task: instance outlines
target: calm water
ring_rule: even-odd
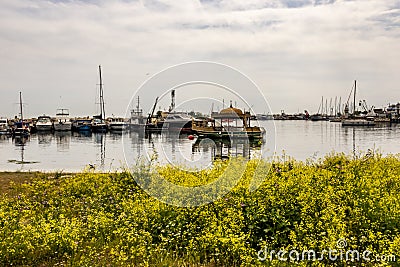
[[[34,134],[27,140],[21,142],[0,135],[0,171],[30,170],[51,171],[81,171],[90,166],[102,171],[114,171],[133,164],[140,158],[151,158],[162,163],[182,164],[186,166],[199,168],[210,166],[213,158],[219,155],[225,155],[229,152],[247,156],[256,155],[261,149],[240,143],[229,149],[224,146],[216,146],[206,140],[197,147],[195,140],[190,140],[185,136],[154,136],[150,139],[146,139],[134,132],[128,133],[87,134],[73,133]],[[359,127],[342,127],[340,123],[301,121],[275,121],[276,133],[276,155],[286,154],[300,160],[321,157],[332,151],[351,153],[365,152],[369,149],[379,150],[385,154],[393,154],[400,153],[400,125],[385,125],[367,128]],[[268,122],[260,122],[267,126]]]

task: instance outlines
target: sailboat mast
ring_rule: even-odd
[[[23,114],[22,99],[22,92],[18,92],[20,93],[20,108],[21,122],[23,122]]]
[[[99,70],[100,86],[100,105],[101,115],[100,113],[101,119],[103,119],[104,121],[105,117],[105,107],[104,102],[103,85],[102,80],[101,65],[99,65]]]
[[[324,108],[324,104],[323,95],[322,98],[322,103],[321,114],[323,117]]]
[[[353,114],[355,117],[356,113],[356,89],[357,83],[355,79],[354,84],[354,93],[353,108]]]

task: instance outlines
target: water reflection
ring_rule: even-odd
[[[36,134],[37,136],[39,146],[43,147],[47,147],[51,146],[53,135],[54,134],[50,133],[39,132]]]
[[[105,164],[106,152],[106,134],[104,133],[98,132],[100,133],[94,133],[94,138],[95,142],[98,146],[100,150],[99,154],[100,156],[100,167],[103,168],[104,168]]]
[[[35,161],[26,161],[25,158],[25,147],[30,139],[29,135],[28,137],[17,137],[13,138],[13,141],[16,149],[19,153],[19,159],[9,159],[8,162],[11,163],[19,165],[21,170],[23,169],[25,164],[31,164],[38,163]]]
[[[260,151],[260,145],[241,140],[232,142],[216,141],[201,139],[189,140],[188,135],[178,135],[174,133],[153,134],[146,138],[139,132],[92,133],[88,132],[57,132],[32,134],[29,138],[14,138],[0,135],[0,170],[53,170],[80,171],[92,163],[98,169],[106,171],[123,167],[125,162],[125,155],[129,166],[137,163],[138,158],[145,157],[149,159],[154,155],[160,163],[184,164],[195,167],[209,166],[215,159],[236,156],[250,158]],[[313,156],[317,158],[333,151],[343,152],[357,156],[371,149],[379,149],[384,153],[398,153],[400,149],[400,125],[378,125],[374,127],[342,127],[339,123],[296,121],[276,121],[277,154],[281,156],[284,149],[285,154],[300,160],[304,160]]]
[[[0,142],[9,142],[10,137],[9,136],[4,134],[0,134]]]
[[[254,150],[261,149],[262,143],[258,141],[252,142],[247,139],[242,138],[234,139],[222,139],[212,140],[208,138],[197,138],[195,142],[192,146],[192,154],[203,153],[209,153],[213,159],[227,159],[231,157],[237,157],[239,156],[247,159],[251,159],[251,151]]]
[[[90,131],[82,131],[78,132],[72,132],[72,136],[77,138],[78,139],[86,140],[90,138],[92,136],[92,132]]]
[[[54,133],[54,136],[56,140],[57,150],[59,152],[66,152],[69,150],[71,141],[71,132],[65,131],[59,131]]]

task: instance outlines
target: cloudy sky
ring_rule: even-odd
[[[170,66],[190,61],[212,61],[228,65],[244,73],[258,85],[275,113],[280,111],[295,112],[306,109],[316,113],[322,96],[329,98],[337,96],[347,100],[354,80],[358,79],[360,98],[377,107],[400,101],[400,0],[247,0],[144,0],[140,1],[120,0],[1,0],[0,5],[0,116],[15,116],[18,112],[18,92],[23,91],[26,115],[30,117],[46,113],[54,116],[57,108],[64,107],[69,108],[72,115],[92,115],[98,111],[95,105],[98,87],[98,65],[102,64],[107,114],[123,115],[130,99],[141,84],[153,75]],[[143,91],[152,100],[164,89],[156,88]],[[145,110],[151,109],[152,101],[143,100]],[[262,101],[255,101],[254,105],[263,105]],[[196,89],[193,85],[185,94]]]

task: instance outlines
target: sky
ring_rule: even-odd
[[[343,102],[347,99],[354,81],[358,82],[358,98],[367,100],[368,105],[383,107],[400,101],[400,0],[394,0],[218,0],[57,0],[1,0],[0,8],[0,116],[14,117],[18,112],[19,91],[22,91],[25,117],[36,117],[43,114],[55,115],[57,108],[69,108],[72,116],[97,114],[98,110],[97,100],[99,85],[98,65],[102,66],[103,81],[107,115],[123,116],[138,88],[150,78],[169,67],[187,62],[200,61],[217,62],[237,70],[253,81],[261,91],[274,114],[283,110],[289,114],[307,109],[311,114],[317,111],[323,95],[327,100],[341,97]],[[228,102],[230,98],[209,87],[191,85],[185,90],[177,91],[177,102],[183,94],[189,99],[193,92],[203,91],[210,97]],[[161,84],[159,88],[148,88],[137,93],[144,100],[140,103],[145,111],[150,110],[156,97],[170,88]],[[269,108],[257,93],[241,88],[240,93],[262,112],[269,112]],[[211,109],[206,100],[203,104],[185,106],[202,111]],[[169,103],[160,103],[161,108],[167,108]]]

